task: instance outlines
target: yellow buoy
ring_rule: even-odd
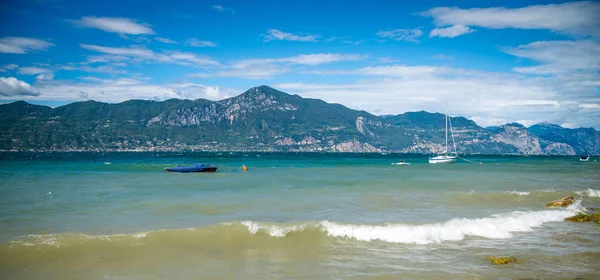
[[[244,164],[242,167],[242,170],[247,171],[248,169]]]

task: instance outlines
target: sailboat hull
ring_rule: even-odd
[[[435,164],[442,163],[453,163],[455,162],[457,157],[451,156],[437,156],[435,157],[429,158],[429,163]]]

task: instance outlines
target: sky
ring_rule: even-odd
[[[398,114],[411,111],[443,112],[472,119],[483,127],[515,122],[528,126],[543,122],[555,123],[565,127],[600,127],[600,2],[528,1],[335,1],[294,0],[220,1],[122,1],[10,0],[0,2],[0,104],[21,100],[36,104],[55,106],[86,100],[116,103],[131,99],[164,100],[172,98],[221,100],[235,96],[254,86],[267,85],[287,93],[323,100],[379,115]]]

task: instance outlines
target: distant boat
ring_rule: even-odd
[[[437,155],[429,158],[429,163],[435,164],[442,163],[454,163],[458,157],[458,155],[456,151],[456,146],[454,141],[454,137],[452,131],[452,126],[446,110],[445,119],[445,150]],[[448,152],[448,125],[450,122],[450,130],[452,138],[453,148],[454,146],[454,152]]]
[[[211,166],[207,164],[194,164],[196,165],[182,166],[181,166],[166,168],[165,169],[166,172],[178,172],[182,173],[201,172],[215,172],[217,171],[217,167]]]
[[[589,155],[581,155],[580,157],[580,161],[585,162],[589,161],[590,157]]]
[[[392,163],[392,165],[410,165],[410,163],[404,162],[402,159],[401,161],[396,163]]]

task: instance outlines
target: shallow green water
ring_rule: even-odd
[[[552,279],[595,278],[600,270],[600,231],[595,223],[571,224],[562,220],[584,208],[600,208],[600,162],[579,162],[577,157],[474,157],[449,165],[429,165],[425,156],[399,155],[246,154],[242,153],[204,154],[117,153],[107,154],[67,153],[0,153],[0,279],[272,279],[326,279],[337,278],[360,279],[498,279],[529,278]],[[219,172],[211,174],[164,173],[164,167],[205,162],[219,167]],[[575,195],[578,204],[565,209],[544,209],[544,203],[566,195]],[[505,266],[492,266],[485,259],[486,255],[515,255],[521,262]],[[389,165],[400,160],[411,162],[405,166]],[[250,168],[241,172],[242,163]]]

